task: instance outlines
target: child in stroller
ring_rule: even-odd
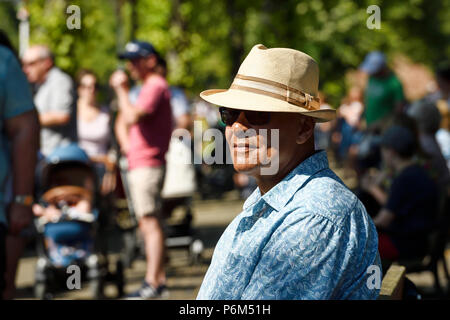
[[[49,258],[55,266],[68,266],[75,260],[82,259],[92,251],[93,240],[91,234],[91,225],[96,219],[96,213],[92,212],[91,200],[88,192],[82,188],[71,186],[64,186],[51,189],[44,194],[41,198],[48,204],[47,208],[40,204],[33,205],[33,212],[38,218],[37,224],[44,226],[43,230],[45,246],[49,254]]]
[[[39,234],[38,243],[38,251],[39,259],[37,265],[36,276],[35,293],[38,298],[48,298],[53,280],[71,265],[77,265],[87,276],[90,282],[93,298],[103,298],[103,288],[108,272],[105,252],[101,252],[96,245],[96,232],[98,228],[99,217],[96,176],[93,168],[86,153],[75,144],[70,145],[57,148],[45,161],[40,176],[41,188],[40,203],[33,206],[33,211],[36,217],[35,222]],[[118,281],[118,286],[124,281]],[[66,280],[61,283],[66,284]]]

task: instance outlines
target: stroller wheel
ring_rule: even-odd
[[[196,239],[191,244],[189,248],[191,263],[193,265],[199,264],[201,261],[201,255],[203,251],[204,247],[202,240]]]
[[[48,287],[47,283],[43,282],[36,282],[34,286],[34,294],[37,299],[45,300],[49,300],[53,298],[52,294],[48,291]]]
[[[118,298],[122,297],[124,294],[124,270],[123,263],[119,258],[116,263],[115,279],[115,283],[117,288],[118,296]]]
[[[95,279],[91,279],[89,284],[90,286],[91,294],[93,299],[97,300],[105,298],[104,297],[104,283],[102,279],[100,278],[93,278]]]
[[[131,267],[131,265],[137,254],[136,253],[139,247],[138,246],[135,232],[132,230],[133,231],[128,231],[124,232],[123,237],[123,246],[124,246],[122,254],[122,258],[123,266],[127,268]]]

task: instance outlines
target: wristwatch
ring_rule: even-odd
[[[19,204],[27,206],[31,206],[33,204],[34,200],[33,196],[31,195],[16,195],[14,198],[13,202]]]

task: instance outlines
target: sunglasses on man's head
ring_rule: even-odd
[[[260,125],[264,125],[270,122],[271,115],[270,112],[264,112],[254,111],[242,110],[232,109],[224,107],[220,107],[219,110],[221,116],[221,120],[228,126],[232,126],[236,121],[239,117],[240,113],[243,112],[247,121],[250,125],[254,125],[258,126]]]

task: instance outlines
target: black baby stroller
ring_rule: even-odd
[[[35,223],[38,233],[37,245],[38,259],[35,276],[35,294],[37,298],[47,299],[52,297],[52,293],[61,288],[74,289],[71,285],[76,284],[76,279],[70,284],[68,279],[75,270],[80,271],[78,282],[87,279],[94,299],[104,298],[103,292],[106,279],[114,278],[119,292],[123,291],[123,275],[118,273],[112,277],[108,270],[107,254],[99,244],[98,233],[100,221],[99,208],[98,186],[95,171],[86,153],[75,144],[71,144],[66,146],[57,148],[47,159],[40,170],[39,185],[39,193],[40,204],[33,207],[33,211],[36,216]]]

